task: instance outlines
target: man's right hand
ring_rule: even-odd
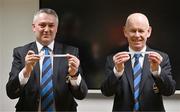
[[[34,51],[31,50],[30,49],[25,57],[25,67],[23,68],[23,72],[25,79],[27,76],[28,78],[30,74],[33,69],[33,68],[37,61],[38,62],[40,60],[40,56],[35,54]]]
[[[115,66],[115,70],[116,68],[117,72],[121,72],[124,68],[124,63],[130,59],[130,57],[128,53],[126,52],[120,52],[116,53],[113,57],[113,59]]]

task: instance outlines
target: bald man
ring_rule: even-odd
[[[124,28],[124,35],[128,42],[128,46],[123,50],[107,57],[105,72],[106,78],[102,84],[101,89],[102,93],[106,96],[114,96],[113,111],[165,111],[163,103],[162,96],[169,96],[174,94],[175,90],[175,86],[176,82],[173,80],[171,72],[171,67],[169,58],[167,54],[160,51],[149,48],[146,43],[151,34],[152,29],[147,18],[144,14],[140,13],[134,13],[129,15],[126,21]],[[135,58],[138,54],[139,58]]]

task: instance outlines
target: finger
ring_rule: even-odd
[[[117,57],[121,56],[119,57],[125,57],[130,55],[126,52],[119,52],[117,53],[113,56]]]
[[[127,59],[125,58],[129,59],[131,57],[126,53],[128,52],[122,52],[124,53],[121,52],[119,53],[117,53],[117,54],[113,56],[113,59],[114,61],[119,60],[120,61],[125,59],[123,58]]]
[[[71,66],[68,67],[72,70],[77,70],[77,67],[71,65]]]
[[[36,62],[40,60],[40,56],[34,55],[33,54],[31,55],[29,57],[29,54],[26,58],[25,57],[26,61],[32,62]]]
[[[31,61],[35,61],[36,62],[40,60],[40,57],[38,56],[33,56],[31,59]]]
[[[72,66],[78,68],[79,64],[79,63],[73,60],[71,61],[69,61],[69,66]]]
[[[113,59],[115,63],[123,63],[130,59],[130,56],[128,55],[123,55],[125,56],[113,57],[115,59]]]
[[[77,57],[73,55],[67,54],[68,61],[73,61],[77,63],[80,63],[80,61]]]
[[[27,55],[31,55],[36,53],[32,50],[29,50],[27,54]]]
[[[69,54],[67,54],[67,58],[69,59],[70,58],[78,58],[76,56]]]
[[[129,59],[131,57],[128,55],[121,55],[123,56],[115,57],[115,60],[120,60]]]
[[[34,51],[30,50],[29,49],[28,54],[27,52],[25,59],[26,57],[29,61],[32,57],[33,56],[35,55]]]
[[[68,72],[71,74],[74,74],[79,70],[75,67],[71,66],[68,68]]]
[[[118,63],[124,63],[130,59],[130,57],[126,57],[122,58],[119,60],[118,59]]]
[[[154,62],[154,61],[159,63],[163,61],[161,60],[163,59],[161,55],[157,53],[153,53],[149,54],[149,57],[148,58]]]
[[[149,56],[154,56],[162,60],[162,57],[159,53],[155,52],[150,52]]]
[[[150,63],[155,63],[160,64],[161,62],[161,60],[156,57],[150,57],[149,60]]]

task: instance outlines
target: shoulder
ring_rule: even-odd
[[[155,49],[154,49],[147,47],[147,51],[154,51],[158,53],[164,58],[168,58],[169,57],[167,53],[163,51]]]
[[[13,50],[13,54],[17,54],[18,53],[23,54],[27,54],[28,50],[32,49],[32,47],[34,47],[36,45],[35,42],[32,42],[21,46],[15,47]]]
[[[61,43],[59,42],[55,42],[55,47],[62,47],[64,49],[69,49],[78,50],[78,48],[74,46],[66,44]]]
[[[13,48],[17,50],[21,50],[25,49],[30,48],[35,45],[35,42],[33,42],[20,46]]]
[[[55,42],[55,49],[58,50],[56,49],[61,49],[62,51],[62,53],[68,53],[76,55],[79,53],[79,49],[76,47],[70,45],[64,44],[57,42]]]
[[[63,44],[64,48],[71,50],[78,50],[78,48],[77,47],[65,44]]]

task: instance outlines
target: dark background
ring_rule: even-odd
[[[177,82],[176,89],[180,91],[180,56],[178,48],[179,41],[180,23],[180,14],[178,10],[177,0],[128,0],[40,0],[40,8],[50,8],[54,9],[58,13],[60,21],[59,25],[59,29],[56,40],[58,41],[78,47],[80,51],[80,55],[81,65],[85,74],[84,76],[87,83],[89,89],[99,89],[101,84],[105,77],[103,72],[106,58],[106,56],[114,52],[118,52],[117,48],[120,48],[127,43],[122,32],[122,28],[128,15],[131,13],[138,12],[144,13],[148,18],[151,26],[153,27],[151,37],[148,41],[148,45],[151,47],[168,53],[171,61],[173,77]]]

